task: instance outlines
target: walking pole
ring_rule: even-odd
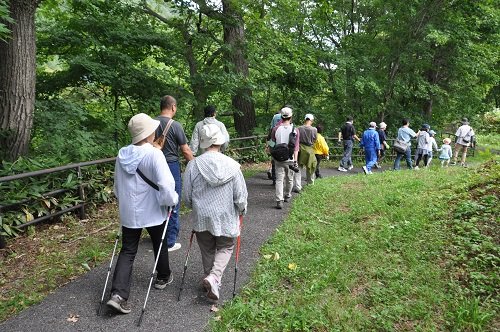
[[[97,315],[100,316],[101,314],[102,306],[104,302],[105,292],[106,292],[107,284],[108,283],[111,270],[113,261],[115,255],[118,242],[118,241],[120,237],[120,230],[119,230],[116,236],[116,237],[112,254],[110,262],[108,267],[107,274],[104,287],[102,294],[101,300],[98,308]]]
[[[173,209],[169,207],[168,215],[163,231],[160,244],[158,249],[158,253],[156,258],[155,261],[150,278],[148,289],[143,307],[137,324],[138,328],[141,325],[143,316],[145,311],[150,291],[153,280],[154,275],[159,258],[161,254],[161,251],[168,225],[172,210]]]
[[[190,236],[189,246],[186,254],[183,272],[181,283],[177,299],[177,301],[180,301],[181,293],[183,289],[185,278],[187,268],[189,257],[190,252],[192,244],[195,231],[193,230]]]
[[[236,287],[237,275],[238,269],[239,255],[241,243],[240,237],[241,239],[241,233],[243,221],[243,215],[240,215],[239,219],[240,223],[239,227],[240,229],[240,233],[238,237],[237,238],[236,252],[235,263],[234,285],[233,290],[233,298],[235,297],[236,293]]]

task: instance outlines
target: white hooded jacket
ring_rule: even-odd
[[[187,206],[192,208],[195,214],[193,230],[197,232],[207,231],[216,236],[237,237],[239,233],[239,215],[246,211],[248,195],[244,178],[238,163],[229,157],[219,152],[209,151],[189,162],[186,169],[183,180],[183,199]]]
[[[121,224],[125,227],[134,229],[148,227],[161,224],[167,219],[167,210],[168,206],[175,206],[179,199],[178,195],[175,191],[175,182],[166,162],[165,158],[160,150],[155,148],[151,144],[147,143],[140,146],[132,145],[127,146],[120,149],[115,164],[114,187],[114,191],[118,201]],[[137,172],[137,168],[151,181],[159,187],[159,192],[153,188],[141,178]]]

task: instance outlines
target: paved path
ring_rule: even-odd
[[[104,305],[102,316],[96,316],[96,310],[101,296],[109,261],[52,293],[41,303],[0,324],[0,332],[43,331],[171,331],[175,332],[204,331],[212,314],[210,310],[211,305],[205,297],[199,286],[202,274],[201,259],[198,247],[194,240],[181,301],[177,303],[177,298],[190,231],[191,214],[182,217],[180,240],[183,248],[170,254],[170,262],[174,275],[174,282],[162,291],[152,288],[141,327],[135,327],[141,311],[149,282],[149,276],[153,263],[150,239],[142,239],[134,266],[132,286],[129,302],[133,311],[127,315],[115,314]],[[237,292],[248,280],[251,272],[259,256],[259,249],[275,230],[288,213],[290,204],[286,202],[283,210],[276,210],[274,199],[274,189],[265,173],[260,173],[247,180],[248,196],[248,213],[244,219],[238,277]],[[224,275],[221,296],[222,301],[232,298],[234,271],[234,261],[231,261]],[[321,172],[326,176],[347,174],[330,169],[325,169]],[[79,315],[76,322],[67,321],[71,315]]]

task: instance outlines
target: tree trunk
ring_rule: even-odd
[[[244,48],[245,50],[245,38],[244,23],[242,17],[234,7],[233,1],[229,0],[222,0],[223,10],[225,17],[223,21],[224,41],[226,48],[225,55],[230,66],[230,71],[235,73],[241,80],[232,98],[232,104],[235,109],[234,118],[235,128],[239,136],[247,136],[251,134],[256,125],[255,111],[252,96],[252,91],[247,84],[248,75],[249,75],[248,63],[245,57]]]
[[[35,13],[37,4],[37,0],[10,0],[10,10],[14,23],[7,23],[8,28],[12,31],[11,38],[5,42],[0,40],[0,159],[14,160],[28,152],[33,120],[35,97],[36,67]]]

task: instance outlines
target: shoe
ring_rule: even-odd
[[[270,179],[271,181],[272,177],[272,172],[273,171],[269,170],[268,169],[267,174],[268,179]]]
[[[366,174],[370,175],[374,173],[372,171],[367,171],[369,172]]]
[[[448,165],[454,166],[458,164],[456,162],[452,162]]]
[[[374,166],[376,169],[380,169],[380,165],[377,163],[375,163]]]
[[[414,168],[415,170],[419,170],[419,166],[415,166]]]
[[[215,280],[213,276],[209,275],[203,281],[203,285],[207,293],[206,297],[212,300],[219,300],[219,286],[217,281]]]
[[[168,252],[171,252],[177,250],[181,248],[181,244],[179,243],[175,243],[172,247],[168,248]]]
[[[341,167],[338,167],[338,171],[345,172],[349,171],[343,167],[339,166]]]
[[[298,194],[302,191],[301,190],[297,188],[293,188],[292,191],[293,192]]]
[[[156,289],[160,289],[160,290],[165,288],[165,287],[173,282],[173,273],[170,273],[169,277],[166,279],[159,279],[157,278],[155,282],[154,286]]]
[[[283,207],[283,201],[277,201],[277,205],[276,208],[278,209],[282,209]]]
[[[353,165],[350,165],[347,170],[349,170],[349,171],[353,169]]]
[[[284,198],[284,202],[289,202],[291,198],[292,197],[285,196]]]
[[[321,174],[317,174],[316,177],[316,178],[320,179],[318,178],[322,178]]]
[[[368,174],[368,170],[366,166],[362,166],[362,167],[364,174]]]
[[[131,312],[131,309],[128,304],[127,301],[117,294],[115,294],[111,296],[111,298],[107,301],[107,305],[124,314],[127,314]]]
[[[465,168],[466,168],[469,166],[465,163],[461,163],[461,166]]]
[[[276,185],[276,181],[274,179],[272,182],[273,187],[274,186]]]

